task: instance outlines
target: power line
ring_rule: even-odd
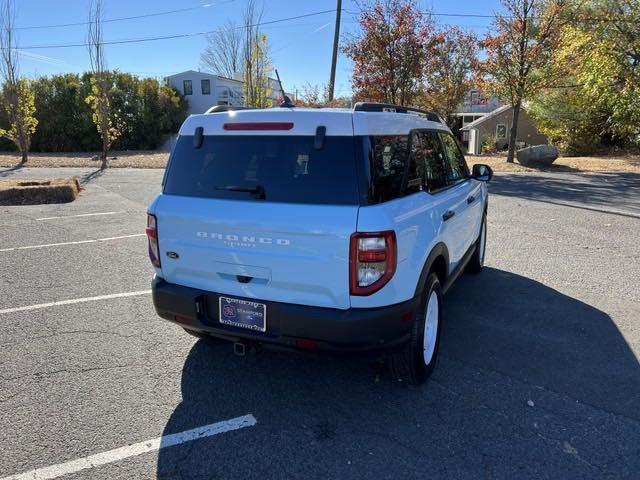
[[[151,13],[125,17],[120,17],[103,20],[103,23],[108,23],[154,17],[162,16],[198,10],[203,8],[207,8],[215,5],[231,3],[237,0],[225,0],[227,1],[213,2],[197,6]],[[91,22],[86,21],[80,22],[60,24],[42,25],[16,27],[15,30],[26,30],[47,29],[80,26],[88,25]]]
[[[129,44],[171,39],[186,38],[207,35],[216,32],[217,30],[169,35],[168,35],[109,41],[104,41],[103,45]],[[335,12],[335,9],[327,10],[289,17],[262,22],[247,26],[236,27],[236,29],[243,29],[274,24],[313,16]],[[46,49],[53,48],[63,48],[86,47],[89,45],[85,42],[80,43],[44,45],[20,46],[20,50]]]

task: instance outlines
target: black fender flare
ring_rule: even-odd
[[[449,255],[447,247],[443,242],[439,242],[433,247],[426,260],[419,278],[414,295],[414,297],[419,295],[424,289],[427,279],[435,261],[440,255],[445,259],[445,279],[441,282],[444,284],[449,275]]]

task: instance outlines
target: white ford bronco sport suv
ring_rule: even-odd
[[[147,230],[149,255],[156,272],[152,282],[153,303],[158,314],[195,335],[215,337],[233,342],[236,353],[243,354],[247,346],[272,344],[312,350],[351,351],[387,351],[393,376],[417,384],[425,381],[435,365],[442,322],[442,296],[462,271],[479,272],[483,265],[486,234],[487,185],[493,174],[487,165],[475,165],[470,173],[454,136],[436,115],[404,107],[360,102],[353,109],[249,108],[215,107],[205,114],[190,116],[182,126],[166,170],[162,191],[149,206]]]

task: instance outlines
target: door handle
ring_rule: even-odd
[[[448,210],[442,215],[443,221],[446,221],[453,217],[455,214],[455,212],[451,210]]]
[[[467,203],[470,204],[474,202],[475,200],[475,196],[472,195],[467,198]]]

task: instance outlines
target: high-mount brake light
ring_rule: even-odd
[[[396,269],[397,257],[396,236],[394,231],[384,231],[380,232],[357,232],[352,235],[350,241],[350,291],[351,295],[363,296],[370,295],[380,290],[393,276]]]
[[[156,267],[161,268],[159,244],[158,241],[157,220],[155,216],[156,215],[148,214],[147,219],[147,224],[146,233],[148,240],[148,252],[151,263]]]
[[[291,122],[237,122],[233,123],[223,123],[223,129],[229,131],[241,131],[245,130],[256,131],[283,130],[291,130],[295,125]]]

